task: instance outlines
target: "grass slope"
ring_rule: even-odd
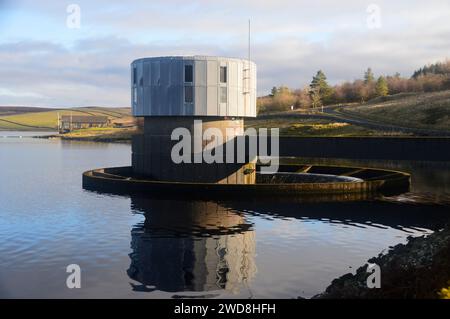
[[[334,136],[344,137],[355,136],[379,136],[406,135],[398,132],[387,132],[375,130],[344,122],[338,122],[332,119],[315,119],[287,118],[283,113],[279,118],[275,117],[268,119],[246,119],[245,123],[246,129],[251,127],[256,129],[263,128],[279,128],[281,136],[321,137]]]
[[[378,98],[362,105],[351,107],[347,107],[341,110],[342,112],[377,122],[384,123],[406,127],[426,129],[450,131],[450,90],[441,92],[429,93],[403,94],[395,95],[383,98]]]
[[[76,130],[66,134],[58,135],[62,138],[66,140],[76,140],[98,142],[124,142],[128,143],[131,142],[132,135],[139,133],[136,128],[90,128],[88,129]]]

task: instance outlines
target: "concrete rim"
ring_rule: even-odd
[[[340,172],[344,174],[351,175],[362,179],[362,181],[344,182],[310,183],[262,184],[222,184],[187,182],[178,182],[160,181],[133,177],[131,173],[131,167],[122,167],[102,168],[83,172],[83,189],[103,192],[123,194],[146,193],[159,194],[163,193],[180,194],[196,197],[198,195],[223,198],[231,197],[242,198],[264,198],[270,196],[276,197],[291,198],[306,196],[341,195],[362,195],[353,197],[367,199],[382,195],[395,195],[409,191],[410,185],[410,174],[399,171],[361,167],[315,165],[299,164],[292,164],[288,165],[280,165],[280,169],[303,170],[307,167],[309,172],[320,171]]]

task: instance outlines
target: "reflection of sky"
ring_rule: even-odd
[[[131,211],[131,200],[126,197],[103,195],[81,190],[81,172],[96,167],[129,165],[130,145],[67,142],[36,139],[6,139],[0,139],[0,160],[2,164],[0,188],[0,290],[0,297],[169,297],[174,295],[157,291],[147,293],[132,291],[130,283],[138,284],[127,276],[126,270],[130,267],[131,229],[144,221],[144,215]],[[235,295],[219,291],[207,292],[224,297],[283,297],[310,296],[321,291],[335,278],[360,266],[369,258],[376,255],[389,246],[403,241],[408,234],[393,228],[359,227],[307,219],[280,219],[273,216],[245,213],[243,221],[254,224],[252,228],[256,241],[250,248],[255,249],[254,261],[256,272],[247,285],[242,285]],[[82,267],[82,290],[71,290],[65,289],[65,267],[74,262]],[[238,243],[241,237],[232,235],[227,240]],[[240,247],[233,246],[238,253]],[[193,293],[179,292],[184,295]]]
[[[257,254],[256,262],[259,273],[270,273],[276,269],[277,283],[276,288],[273,284],[271,276],[257,276],[252,285],[254,290],[260,290],[262,294],[260,297],[271,297],[276,292],[279,297],[289,298],[296,294],[305,297],[310,297],[325,289],[335,277],[335,273],[343,274],[354,271],[368,261],[368,256],[376,256],[385,249],[400,242],[406,242],[406,234],[400,230],[390,228],[384,229],[366,226],[362,228],[356,228],[344,224],[313,220],[303,220],[293,219],[268,221],[259,219],[254,221],[256,230],[257,251],[262,252]]]

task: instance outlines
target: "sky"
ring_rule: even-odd
[[[450,54],[450,0],[400,0],[394,1],[374,0],[370,1],[358,0],[339,1],[331,0],[304,1],[300,0],[196,0],[146,0],[123,1],[103,0],[89,1],[39,0],[0,0],[0,105],[16,105],[58,107],[89,106],[114,106],[121,107],[130,105],[130,62],[141,57],[175,55],[214,55],[247,58],[248,34],[248,20],[251,20],[251,59],[256,62],[258,69],[258,95],[268,94],[273,86],[285,85],[291,88],[300,88],[309,84],[313,75],[320,69],[324,71],[330,83],[335,84],[360,78],[369,66],[377,76],[397,73],[409,77],[413,71],[424,65],[449,58]]]

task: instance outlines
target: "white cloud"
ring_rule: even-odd
[[[246,57],[247,19],[252,18],[252,57],[258,65],[258,86],[261,94],[269,91],[272,86],[284,84],[293,87],[305,86],[318,69],[323,69],[332,83],[361,77],[365,69],[370,66],[377,74],[400,73],[408,77],[419,66],[446,58],[450,49],[450,2],[437,0],[421,1],[347,1],[337,3],[329,0],[311,2],[294,0],[246,1],[230,0],[225,3],[205,0],[188,2],[179,0],[167,1],[77,1],[81,8],[81,30],[68,30],[65,26],[65,2],[43,1],[20,1],[15,10],[26,13],[17,16],[14,26],[23,25],[19,28],[9,29],[5,26],[0,42],[0,88],[16,95],[0,94],[0,104],[24,104],[54,106],[93,105],[129,106],[129,64],[133,59],[144,56],[201,54]],[[382,28],[371,30],[366,25],[366,8],[372,2],[380,6],[382,15]],[[47,24],[39,24],[43,16],[48,17]],[[29,96],[25,92],[33,92],[34,96]]]

